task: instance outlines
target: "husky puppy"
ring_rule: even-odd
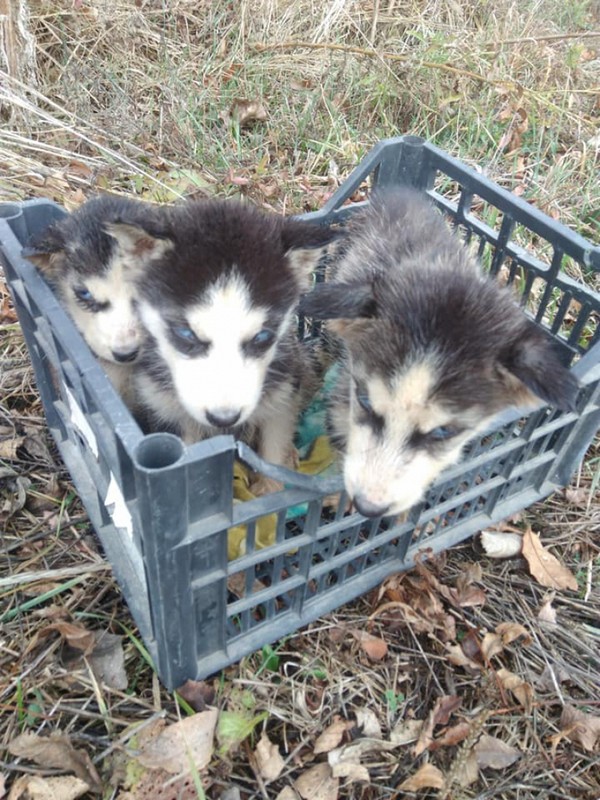
[[[141,239],[134,245],[116,239],[111,233],[112,223],[144,224],[149,230],[155,225],[158,212],[150,205],[122,198],[103,196],[89,200],[73,213],[54,223],[33,237],[23,251],[23,255],[34,263],[50,282],[62,303],[117,389],[127,402],[131,403],[131,365],[138,357],[145,333],[135,308],[135,277],[139,276],[145,263],[158,256],[160,247],[155,240],[149,250]],[[162,241],[162,247],[170,247],[169,243]]]
[[[552,339],[525,317],[510,293],[481,271],[475,259],[423,194],[410,189],[376,194],[367,212],[349,229],[346,248],[328,283],[320,284],[300,302],[300,310],[318,319],[334,320],[326,326],[343,348],[337,384],[330,410],[331,435],[343,454],[344,483],[359,513],[369,517],[400,514],[421,499],[430,483],[445,467],[457,461],[465,444],[487,425],[498,412],[511,406],[538,406],[541,400],[562,410],[572,410],[577,390],[576,380],[562,364]]]
[[[136,371],[136,391],[155,428],[175,430],[188,443],[229,432],[254,446],[262,457],[275,464],[294,465],[293,438],[306,370],[294,327],[294,312],[301,293],[310,287],[310,275],[322,251],[336,235],[327,228],[262,212],[247,204],[234,201],[203,200],[166,209],[167,239],[155,239],[157,252],[138,284],[140,316],[151,338]],[[136,250],[139,241],[152,242],[143,226],[117,225],[110,229],[124,250]],[[273,488],[265,478],[253,490]]]

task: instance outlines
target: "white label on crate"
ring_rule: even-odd
[[[133,531],[132,518],[118,483],[113,473],[111,471],[111,477],[104,502],[114,524],[118,528],[125,529],[131,538],[133,538]]]
[[[97,442],[95,435],[86,418],[82,410],[69,388],[64,386],[71,414],[71,421],[73,424],[82,435],[93,454],[97,459],[99,454]]]

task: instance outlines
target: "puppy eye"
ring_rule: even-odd
[[[204,355],[210,349],[210,343],[199,339],[190,327],[182,325],[172,325],[170,329],[172,336],[174,345],[183,353],[189,355]]]
[[[454,437],[460,433],[461,429],[457,427],[447,425],[449,426],[440,426],[429,431],[425,436],[430,441],[438,442],[445,441]]]
[[[74,287],[73,291],[76,297],[80,300],[85,303],[89,303],[94,302],[93,294],[87,288],[83,287]]]
[[[367,393],[357,391],[356,396],[358,402],[362,409],[369,414],[373,414],[373,408],[371,402]]]
[[[183,341],[189,343],[194,343],[199,340],[196,335],[191,328],[183,326],[176,326],[171,329],[174,335]]]
[[[276,335],[271,330],[267,329],[262,329],[252,338],[251,343],[252,345],[260,347],[267,347],[271,345]]]

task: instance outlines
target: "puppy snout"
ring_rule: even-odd
[[[207,420],[210,425],[221,428],[231,427],[237,423],[241,416],[241,410],[226,408],[220,408],[212,411],[206,411],[205,414]]]
[[[139,353],[139,347],[136,347],[132,349],[112,349],[112,355],[115,360],[120,363],[127,363],[135,361]]]
[[[366,517],[377,517],[385,515],[390,508],[390,504],[375,503],[360,494],[353,497],[353,503],[359,513]]]

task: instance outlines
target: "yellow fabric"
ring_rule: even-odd
[[[328,470],[335,463],[335,456],[327,437],[323,435],[316,438],[306,458],[300,460],[298,471],[303,474],[310,475],[319,475]],[[233,491],[234,502],[243,502],[256,498],[249,489],[251,472],[248,468],[236,461],[234,468]],[[259,518],[256,523],[255,544],[257,550],[274,544],[276,536],[277,515],[273,514]],[[246,553],[246,525],[233,526],[228,531],[228,559],[232,560],[240,557]],[[302,506],[297,506],[297,514],[302,513]]]

